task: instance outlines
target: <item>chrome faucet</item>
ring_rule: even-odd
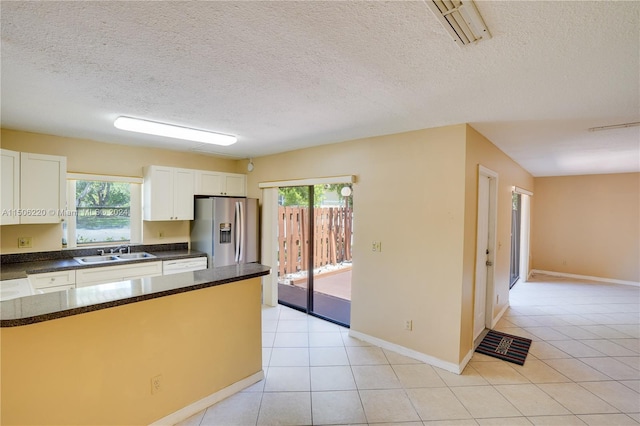
[[[115,248],[110,249],[110,253],[112,254],[116,252],[116,251],[121,254],[123,254],[123,250],[127,250],[127,253],[130,253],[130,246],[124,245],[122,245]]]

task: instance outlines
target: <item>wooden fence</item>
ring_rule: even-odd
[[[314,230],[314,269],[323,266],[352,260],[351,247],[353,216],[351,208],[343,207],[326,207],[324,208],[314,208],[314,218],[313,222]],[[303,270],[309,270],[308,235],[309,209],[305,207],[290,207],[280,206],[278,217],[279,247],[278,272],[280,277]]]

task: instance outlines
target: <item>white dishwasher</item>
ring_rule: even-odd
[[[173,260],[169,260],[163,261],[163,275],[175,274],[177,273],[201,270],[207,269],[207,257],[196,257],[198,258],[177,259]]]

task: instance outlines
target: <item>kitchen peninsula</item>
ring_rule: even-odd
[[[164,419],[174,421],[185,417],[200,404],[204,406],[262,379],[261,322],[261,277],[270,274],[270,267],[258,264],[244,264],[119,282],[18,298],[0,303],[2,424],[130,425],[149,424]]]

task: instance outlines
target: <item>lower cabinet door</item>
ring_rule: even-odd
[[[63,291],[76,288],[76,286],[74,285],[61,285],[63,286],[48,287],[42,288],[35,290],[36,295],[37,294],[44,293],[51,293],[61,291]]]
[[[29,283],[36,292],[39,290],[45,290],[49,288],[60,288],[64,290],[75,287],[75,270],[65,270],[53,272],[30,274],[28,275]]]

